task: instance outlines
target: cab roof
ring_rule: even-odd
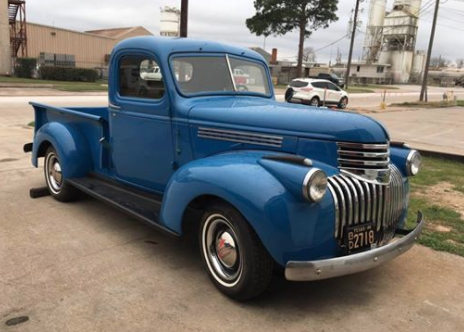
[[[142,37],[135,37],[123,40],[116,45],[113,50],[112,54],[124,49],[139,49],[149,51],[155,53],[160,59],[167,59],[172,53],[225,53],[233,55],[243,56],[261,61],[266,62],[264,58],[258,53],[250,49],[228,45],[211,41],[186,38],[155,37],[153,36],[144,36]]]

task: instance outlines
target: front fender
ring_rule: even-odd
[[[253,228],[273,258],[284,267],[288,260],[325,258],[334,256],[338,248],[333,236],[334,232],[334,217],[333,201],[329,192],[320,203],[311,203],[305,200],[301,194],[291,188],[295,186],[291,181],[284,183],[279,172],[273,171],[267,160],[264,164],[261,158],[270,152],[258,152],[242,151],[238,152],[213,156],[197,160],[185,165],[174,174],[167,187],[164,198],[161,214],[161,222],[168,228],[178,233],[182,233],[182,224],[183,214],[188,205],[196,198],[205,195],[210,195],[218,197],[228,202],[240,211]],[[289,165],[296,171],[299,165]]]
[[[35,135],[32,154],[32,162],[35,167],[38,167],[38,158],[40,157],[41,147],[48,142],[54,147],[58,154],[62,168],[64,178],[83,177],[92,169],[92,156],[87,141],[84,136],[75,125],[68,123],[49,122],[39,128]]]

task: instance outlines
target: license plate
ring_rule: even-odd
[[[376,243],[376,235],[375,228],[373,224],[365,224],[362,225],[351,227],[346,230],[345,239],[345,245],[348,252],[353,252],[358,251],[369,248]]]

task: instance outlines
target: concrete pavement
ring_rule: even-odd
[[[44,185],[42,170],[30,166],[30,155],[22,153],[22,144],[31,141],[33,130],[25,125],[33,119],[33,111],[26,103],[31,97],[0,98],[0,331],[216,331],[358,331],[362,330],[389,331],[461,331],[464,324],[464,258],[416,246],[410,252],[377,269],[356,275],[312,283],[290,283],[277,276],[266,294],[258,300],[246,304],[233,302],[216,291],[203,269],[197,247],[187,242],[169,239],[138,222],[90,198],[68,204],[60,203],[49,197],[32,200],[28,194],[30,188]],[[58,105],[105,105],[107,100],[101,97],[41,97],[33,100]],[[6,321],[17,316],[29,316],[29,321],[15,326],[5,326]]]

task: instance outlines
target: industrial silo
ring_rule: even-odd
[[[378,59],[381,46],[382,38],[382,33],[386,11],[386,0],[371,0],[369,10],[369,16],[364,45],[363,54],[363,59],[368,63],[376,62]]]
[[[418,15],[421,5],[421,0],[395,0],[392,11],[385,16],[382,37],[382,51],[380,57],[380,63],[390,63],[394,83],[408,83],[413,69],[413,64],[418,28]]]
[[[179,34],[180,28],[180,10],[174,7],[165,6],[160,8],[160,35],[170,37],[179,37],[180,33]]]

